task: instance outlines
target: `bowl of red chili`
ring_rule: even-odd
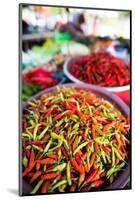
[[[32,96],[40,91],[51,87],[56,85],[65,83],[66,82],[66,78],[64,74],[64,73],[50,71],[46,69],[43,67],[37,67],[39,68],[31,69],[30,69],[24,73],[23,72],[22,79],[23,83],[22,92],[22,100],[25,101],[29,99]]]
[[[21,136],[22,142],[22,163],[23,189],[22,194],[44,194],[51,193],[72,192],[95,191],[99,190],[120,189],[125,187],[130,178],[130,130],[129,121],[130,111],[127,105],[118,97],[100,87],[83,84],[67,84],[57,87],[52,87],[41,92],[31,98],[23,104],[22,132]]]
[[[121,59],[114,56],[107,52],[101,51],[96,51],[98,52],[94,52],[89,55],[85,56],[77,56],[69,58],[66,61],[63,68],[65,75],[72,81],[76,83],[85,83],[89,84],[96,85],[103,87],[110,91],[115,92],[120,92],[125,91],[130,89],[130,65]]]

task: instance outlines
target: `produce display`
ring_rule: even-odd
[[[28,72],[24,74],[22,79],[23,79],[24,86],[23,87],[22,96],[22,100],[25,101],[30,97],[35,94],[39,91],[44,90],[42,89],[46,89],[55,85],[60,81],[58,78],[55,78],[53,77],[51,72],[41,67],[38,68],[29,70]]]
[[[108,101],[96,95],[87,89],[62,87],[53,92],[43,94],[40,98],[29,101],[28,106],[23,111],[23,130],[22,137],[23,159],[23,171],[22,175],[25,181],[31,185],[32,189],[31,194],[67,192],[83,191],[98,190],[109,185],[114,181],[119,178],[119,173],[124,170],[127,164],[129,155],[128,152],[128,148],[130,144],[129,128],[129,120],[112,104]],[[85,61],[88,60],[89,56],[87,56]]]
[[[130,66],[122,60],[114,56],[107,52],[102,51],[98,51],[90,54],[91,55],[81,57],[70,63],[69,68],[70,73],[75,77],[81,81],[85,82],[86,83],[94,84],[96,85],[108,87],[123,86],[130,84]]]

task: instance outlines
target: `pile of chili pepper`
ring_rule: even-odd
[[[22,135],[23,153],[23,171],[22,176],[32,187],[31,195],[32,194],[84,191],[97,190],[103,188],[118,178],[119,172],[126,167],[128,159],[128,150],[130,143],[129,128],[129,120],[115,107],[109,102],[97,96],[90,91],[83,89],[62,87],[51,93],[46,93],[37,99],[33,99],[23,111],[23,131]]]
[[[101,86],[112,87],[117,86],[121,86],[128,85],[130,82],[130,66],[122,60],[121,59],[114,56],[107,52],[101,51],[96,51],[98,52],[94,52],[90,55],[78,58],[78,59],[70,64],[69,69],[72,75],[76,77],[78,79],[84,82]]]
[[[46,89],[55,85],[59,82],[59,79],[52,76],[52,72],[51,72],[47,70],[42,67],[40,67],[38,68],[29,70],[28,72],[23,75],[23,81],[24,85],[22,89],[23,89],[22,94],[22,100],[25,101],[31,96],[44,89]]]

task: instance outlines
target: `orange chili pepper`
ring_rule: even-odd
[[[73,151],[74,151],[78,143],[78,135],[77,135],[74,141],[73,146]]]
[[[112,149],[106,146],[102,146],[102,148],[104,151],[104,152],[108,154],[111,153],[112,150],[110,150]]]
[[[42,185],[41,193],[47,193],[48,191],[48,189],[51,183],[50,184],[50,180],[47,180],[43,186]]]
[[[92,153],[90,160],[90,168],[91,168],[94,162],[95,158],[95,153]]]
[[[41,171],[37,171],[33,176],[30,181],[30,183],[34,182],[42,173]]]
[[[38,172],[40,168],[40,164],[38,163],[36,163],[36,169]]]
[[[41,179],[46,180],[52,179],[57,177],[59,175],[57,173],[53,172],[51,173],[49,173],[41,176]]]
[[[35,155],[33,151],[32,151],[30,155],[30,159],[28,167],[26,168],[22,175],[22,176],[26,176],[33,168],[35,165]]]
[[[46,114],[45,117],[47,117],[51,115],[52,109],[50,109],[52,108],[48,109]]]
[[[96,126],[92,125],[92,133],[91,131],[92,135],[92,138],[95,138],[96,134],[95,131],[95,127]]]
[[[70,188],[70,192],[74,192],[76,188],[76,184],[74,184],[76,183],[72,184]]]
[[[96,143],[94,144],[95,150],[95,152],[98,154],[100,154],[100,149],[98,144]]]
[[[47,155],[49,158],[56,159],[58,158],[58,155],[54,154],[49,154]]]
[[[79,181],[78,185],[80,186],[83,181],[84,181],[85,177],[85,172],[81,173],[80,172]]]
[[[40,164],[53,164],[54,163],[54,159],[50,158],[48,158],[44,159],[35,161]]]
[[[56,118],[55,116],[52,121],[54,122],[62,118],[63,114],[61,113],[57,115],[56,114]]]
[[[79,173],[83,173],[84,171],[84,167],[82,165],[78,165],[78,164],[75,159],[72,159],[71,161],[72,165]]]

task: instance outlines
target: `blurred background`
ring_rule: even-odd
[[[21,39],[22,45],[22,79],[23,83],[22,100],[25,101],[31,96],[43,89],[59,84],[67,83],[72,81],[63,72],[63,63],[69,58],[75,55],[88,55],[96,51],[103,50],[109,52],[113,55],[126,61],[126,62],[130,62],[130,12],[126,11],[112,11],[108,10],[86,9],[52,7],[29,5],[22,5],[22,20],[21,18],[22,33]],[[125,93],[128,94],[128,102],[129,100],[129,93]],[[30,81],[33,76],[34,80]]]

